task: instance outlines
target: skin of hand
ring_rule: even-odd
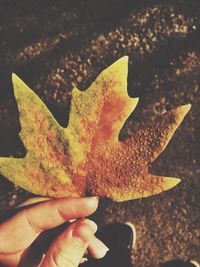
[[[93,221],[83,218],[94,213],[98,206],[98,198],[94,197],[89,198],[71,198],[51,199],[39,198],[29,201],[18,207],[19,211],[14,215],[0,224],[0,266],[15,267],[63,267],[77,267],[80,263],[85,253],[89,252],[94,258],[103,258],[109,249],[98,239],[94,235],[97,229],[97,225]],[[66,225],[69,220],[76,220],[67,227]]]

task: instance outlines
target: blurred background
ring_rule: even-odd
[[[102,199],[99,208],[94,216],[95,221],[101,226],[111,222],[125,222],[129,221],[135,224],[137,232],[137,243],[131,257],[136,266],[147,267],[157,266],[164,261],[177,258],[184,260],[200,260],[200,118],[200,1],[172,0],[174,1],[112,0],[101,1],[93,0],[47,0],[0,0],[0,156],[8,156],[23,157],[26,152],[18,135],[20,128],[17,108],[13,94],[11,79],[11,73],[15,72],[40,96],[57,119],[63,126],[67,126],[71,87],[76,86],[81,90],[85,90],[101,71],[123,55],[129,55],[128,93],[132,97],[140,96],[140,101],[134,113],[128,120],[120,133],[120,139],[124,139],[153,119],[171,108],[188,103],[192,104],[191,110],[175,134],[165,151],[151,166],[152,173],[168,176],[180,177],[182,181],[178,186],[171,190],[156,196],[122,203],[114,203],[110,200]],[[1,176],[0,181],[0,213],[4,212],[32,195],[13,185]]]

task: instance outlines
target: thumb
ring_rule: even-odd
[[[83,219],[85,220],[77,221],[74,223],[55,240],[50,247],[40,267],[76,267],[79,265],[82,258],[87,248],[89,243],[94,237],[94,233],[96,232],[97,228],[96,224],[92,221],[87,219]]]

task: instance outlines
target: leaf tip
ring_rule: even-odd
[[[128,66],[128,62],[129,58],[128,56],[124,56],[120,58],[113,64],[117,63],[122,64],[123,64],[127,66]]]
[[[139,101],[139,97],[134,97],[133,100],[135,104],[136,102],[136,106],[137,105]]]
[[[170,189],[174,187],[180,183],[181,181],[182,180],[178,178],[164,177],[163,178],[163,190],[165,191]]]
[[[17,92],[15,91],[19,88],[22,88],[24,84],[24,82],[14,73],[12,73],[12,81],[15,94]]]
[[[178,106],[178,111],[183,114],[184,117],[187,113],[188,113],[192,106],[190,103],[188,104],[183,105],[179,107]]]
[[[126,61],[124,62],[128,62],[129,57],[127,56],[129,55],[126,55],[122,57],[119,59]]]
[[[172,109],[172,113],[174,113],[176,122],[178,127],[182,121],[187,114],[191,108],[191,104],[185,104],[187,105],[183,105],[178,107],[173,110]]]
[[[12,80],[13,84],[15,84],[19,82],[20,80],[20,78],[14,73],[12,73]]]

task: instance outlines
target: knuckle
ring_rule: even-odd
[[[30,214],[29,210],[31,209],[29,208],[25,208],[22,212],[22,214],[24,217],[27,223],[31,230],[37,234],[39,234],[41,231],[41,229],[40,229],[35,225],[31,219],[29,214]]]
[[[56,250],[52,253],[51,257],[52,255],[53,266],[58,267],[64,267],[62,266],[71,267],[77,267],[78,265],[78,264],[74,258],[68,253],[64,251],[60,250]]]

